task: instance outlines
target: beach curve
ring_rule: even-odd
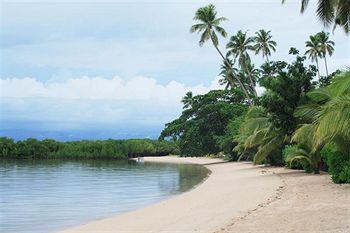
[[[226,162],[220,159],[215,159],[199,157],[192,157],[182,158],[174,156],[166,156],[162,157],[145,157],[145,162],[190,163],[201,164],[208,168],[211,172],[210,176],[202,183],[190,191],[183,193],[172,198],[149,206],[112,217],[94,221],[77,227],[62,231],[62,233],[110,233],[114,232],[129,233],[144,232],[142,233],[157,232],[202,232],[204,233],[217,231],[219,229],[230,224],[234,219],[241,218],[249,214],[260,206],[265,205],[277,199],[280,194],[283,183],[282,179],[277,175],[267,169],[263,166],[254,166],[249,162]]]

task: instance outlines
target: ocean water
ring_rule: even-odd
[[[53,232],[95,220],[119,214],[127,211],[134,210],[165,199],[190,189],[205,179],[209,173],[208,169],[198,165],[154,163],[137,163],[133,161],[53,161],[43,160],[29,161],[24,160],[18,161],[0,160],[0,233],[42,233]]]

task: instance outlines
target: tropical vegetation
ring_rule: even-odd
[[[328,33],[322,31],[309,37],[305,44],[305,51],[303,56],[298,49],[292,47],[288,53],[295,58],[292,62],[278,61],[271,61],[272,52],[276,52],[277,44],[273,39],[271,31],[261,29],[252,36],[241,30],[229,37],[224,29],[218,24],[227,19],[223,17],[217,17],[217,13],[213,4],[198,9],[193,20],[201,23],[191,26],[191,32],[201,32],[200,45],[210,39],[218,52],[223,62],[220,68],[220,83],[225,86],[224,90],[211,91],[207,94],[194,96],[191,92],[183,98],[184,110],[179,118],[167,124],[161,134],[160,139],[170,138],[179,145],[180,155],[201,156],[208,154],[214,154],[230,156],[232,160],[252,160],[255,164],[268,163],[274,165],[283,165],[291,168],[302,169],[308,172],[318,173],[322,170],[330,173],[334,182],[341,183],[350,182],[350,70],[337,71],[329,75],[327,60],[333,53],[335,44]],[[333,22],[346,28],[344,15],[341,11],[344,1],[331,1],[330,9],[320,3],[328,1],[319,1],[318,15],[328,23]],[[225,51],[219,50],[217,37],[215,31],[219,32],[223,38],[228,38]],[[264,63],[257,69],[252,62],[252,55],[261,55]],[[324,60],[326,74],[321,74],[319,60]],[[263,94],[258,95],[257,87],[264,88]],[[333,18],[327,18],[329,13],[329,9],[333,10]],[[316,65],[307,65],[307,57],[311,60]],[[302,1],[304,11],[309,1]]]

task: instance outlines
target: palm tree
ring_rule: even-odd
[[[229,51],[228,50],[228,55],[232,55],[234,58],[234,64],[236,60],[238,57],[238,63],[241,68],[247,72],[249,78],[250,84],[250,88],[255,91],[253,91],[255,97],[257,97],[256,91],[255,90],[255,86],[252,78],[251,75],[247,69],[248,66],[251,62],[250,57],[248,51],[254,51],[254,45],[253,47],[254,38],[250,37],[247,37],[247,32],[243,33],[240,29],[236,35],[232,36],[229,41],[226,47]]]
[[[318,77],[320,80],[320,74],[318,61],[318,57],[322,57],[322,53],[320,47],[320,43],[319,38],[315,35],[313,35],[308,38],[311,40],[307,41],[306,42],[306,46],[308,49],[305,53],[305,55],[309,55],[309,59],[311,59],[311,61],[315,61],[316,63],[317,68],[318,72]]]
[[[218,47],[219,42],[218,37],[216,33],[219,33],[223,37],[227,36],[225,29],[219,26],[221,22],[227,20],[225,17],[217,17],[217,13],[214,5],[210,4],[209,6],[202,7],[197,10],[193,19],[196,21],[199,21],[199,23],[192,26],[190,30],[191,33],[197,32],[198,33],[202,33],[200,38],[199,45],[202,46],[206,41],[211,40],[216,50],[219,54],[228,67],[232,70],[232,66],[228,63],[226,59]],[[252,103],[247,91],[241,81],[237,77],[237,80],[250,105]],[[234,80],[230,80],[230,82],[234,82]]]
[[[191,107],[193,103],[193,94],[190,90],[190,92],[187,92],[185,96],[183,97],[181,101],[184,105],[183,108],[186,109]]]
[[[255,54],[257,54],[261,53],[264,59],[265,57],[266,59],[266,61],[269,62],[269,58],[267,57],[271,56],[271,50],[275,52],[276,50],[277,43],[276,42],[272,40],[272,36],[270,34],[271,31],[266,31],[262,29],[257,32],[256,31],[254,50],[255,48]]]
[[[337,25],[339,25],[343,28],[346,33],[349,33],[350,25],[350,1],[348,0],[318,0],[317,8],[316,13],[318,17],[325,26],[328,27],[332,24],[333,24],[333,31]],[[304,13],[309,3],[309,0],[301,0],[301,13]],[[287,0],[282,0],[282,4],[283,3]]]
[[[327,62],[326,58],[327,54],[331,57],[334,51],[334,47],[332,47],[336,44],[333,41],[329,40],[329,33],[326,33],[323,31],[316,34],[316,35],[318,38],[319,42],[320,50],[324,59],[326,71],[327,76],[329,75],[328,72]]]
[[[236,139],[238,141],[238,145],[233,149],[240,154],[239,160],[246,156],[245,152],[249,150],[255,148],[257,153],[254,156],[254,164],[259,164],[265,160],[274,153],[282,148],[283,143],[286,141],[286,137],[281,130],[275,128],[271,123],[270,118],[268,114],[263,107],[259,106],[251,106],[246,115],[245,120],[240,128],[240,132]]]
[[[236,79],[233,77],[237,76],[238,69],[236,68],[234,68],[233,65],[232,59],[230,59],[226,57],[226,62],[224,61],[220,68],[220,71],[219,76],[223,77],[219,80],[220,85],[225,85],[225,89],[229,89],[230,86],[232,88],[239,87],[239,83],[234,82],[234,83],[229,81]],[[229,67],[233,67],[233,68],[232,69]],[[230,66],[228,65],[229,63],[230,65]]]
[[[350,69],[334,77],[332,84],[324,88],[319,88],[312,91],[307,94],[310,100],[310,102],[297,108],[295,114],[295,116],[307,123],[301,125],[301,127],[297,129],[293,136],[292,141],[309,146],[309,154],[308,156],[313,163],[315,173],[318,173],[318,164],[321,159],[320,152],[323,147],[327,144],[334,143],[343,154],[350,154],[350,81]]]

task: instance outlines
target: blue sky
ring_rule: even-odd
[[[318,32],[324,28],[314,15],[315,5],[313,1],[304,16],[299,14],[299,1],[292,0],[283,5],[279,1],[161,1],[104,1],[100,4],[96,1],[34,1],[1,1],[0,82],[0,134],[20,139],[28,137],[46,138],[51,137],[62,140],[104,138],[157,137],[163,126],[181,113],[181,97],[189,90],[199,93],[204,93],[213,88],[218,88],[217,77],[220,60],[210,44],[198,47],[198,35],[188,33],[195,10],[199,7],[211,3],[215,4],[220,15],[230,18],[223,25],[230,35],[241,29],[252,35],[261,28],[271,30],[274,38],[278,44],[276,53],[272,55],[272,60],[290,60],[288,50],[292,45],[304,52],[304,44],[310,34]],[[335,53],[329,61],[330,70],[346,67],[349,63],[349,39],[339,28],[331,37],[336,42]],[[261,57],[252,55],[254,61],[258,66],[262,61]],[[226,41],[221,40],[222,49]]]

